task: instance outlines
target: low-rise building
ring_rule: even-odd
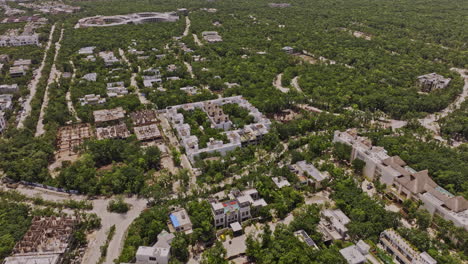
[[[447,88],[451,80],[450,78],[445,78],[444,76],[434,73],[429,73],[431,74],[422,75],[417,77],[418,81],[417,83],[423,92],[430,92],[434,90],[442,89]]]
[[[110,97],[114,97],[123,96],[128,94],[128,89],[124,86],[124,82],[115,82],[111,83],[107,83],[107,95]]]
[[[214,43],[223,41],[221,36],[220,36],[218,32],[214,31],[206,31],[202,32],[202,35],[206,42],[207,41],[209,43]]]
[[[29,67],[25,66],[12,66],[9,71],[9,75],[13,78],[21,77],[26,75],[28,70],[29,70]]]
[[[157,241],[152,247],[140,246],[136,253],[136,264],[169,264],[171,244],[175,236],[171,234],[164,230],[158,235]]]
[[[85,47],[81,48],[78,52],[78,54],[83,55],[91,55],[93,54],[96,47],[94,46],[88,46],[90,47]]]
[[[12,94],[17,93],[19,92],[19,88],[17,84],[13,84],[9,85],[5,84],[4,85],[0,85],[0,94]]]
[[[438,262],[425,252],[420,253],[408,242],[392,229],[387,229],[381,233],[380,238],[380,244],[386,252],[388,252],[398,263],[405,264],[435,264]]]
[[[13,105],[12,99],[13,101],[13,95],[11,94],[0,94],[0,111],[4,110],[3,111],[12,109]]]
[[[277,177],[272,177],[272,180],[279,189],[280,189],[284,187],[290,186],[290,185],[289,181],[284,177],[281,176]]]
[[[237,222],[242,222],[252,217],[252,214],[258,213],[259,209],[267,205],[265,201],[259,197],[258,191],[255,189],[250,189],[242,192],[238,191],[231,192],[230,196],[231,200],[224,202],[212,202],[211,205],[213,215],[216,228],[221,227],[226,228],[230,226],[230,224]]]
[[[190,95],[195,95],[199,93],[198,88],[193,86],[184,86],[186,87],[181,87],[180,90],[185,92]]]
[[[89,74],[85,74],[82,78],[88,81],[95,82],[96,82],[97,78],[97,73],[87,73]]]
[[[468,230],[468,202],[463,196],[455,196],[436,184],[430,177],[427,170],[417,171],[408,166],[399,156],[389,156],[384,148],[373,146],[368,138],[358,136],[356,130],[349,130],[345,132],[335,131],[334,142],[339,142],[351,146],[351,160],[358,159],[362,160],[366,163],[363,169],[363,175],[372,180],[377,179],[382,183],[387,185],[388,189],[395,197],[395,199],[401,202],[407,199],[411,199],[417,201],[421,200],[425,209],[426,209],[432,214],[436,214],[447,220],[451,221],[457,226],[462,227]]]
[[[294,48],[293,48],[289,46],[286,46],[282,48],[283,51],[288,54],[293,54],[294,52]]]
[[[349,229],[345,226],[352,221],[339,209],[332,210],[330,209],[326,209],[321,212],[321,218],[318,226],[318,230],[324,235],[324,241],[337,240],[347,240],[349,237],[347,233]]]
[[[301,241],[305,243],[310,247],[312,247],[318,250],[319,248],[316,244],[304,230],[299,230],[294,232],[294,236],[298,238]]]
[[[106,100],[105,98],[101,98],[101,97],[102,96],[93,94],[89,94],[87,95],[86,95],[82,98],[79,99],[80,103],[82,106],[90,104],[89,105],[105,104]]]
[[[179,232],[185,232],[183,233],[188,234],[192,233],[192,224],[189,216],[184,208],[179,208],[171,213],[169,216],[170,220],[170,224],[174,231]]]
[[[362,240],[359,240],[357,244],[344,248],[340,250],[340,254],[345,258],[348,263],[349,264],[363,264],[367,262],[367,257],[369,253],[370,246]]]
[[[324,172],[320,172],[313,164],[308,163],[305,161],[300,161],[290,166],[291,171],[293,171],[298,177],[300,183],[303,184],[307,184],[312,185],[316,188],[320,188],[323,181],[329,178],[329,177],[328,173]]]
[[[106,66],[111,66],[120,62],[120,60],[116,57],[112,51],[101,51],[103,52],[99,52],[99,57],[101,57],[103,59]]]

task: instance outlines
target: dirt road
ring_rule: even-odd
[[[36,71],[37,74],[36,74],[28,85],[28,88],[30,91],[29,97],[27,99],[24,105],[24,108],[17,126],[17,128],[23,128],[24,126],[24,122],[31,112],[31,102],[32,100],[35,96],[37,89],[37,85],[42,76],[42,72],[47,58],[47,53],[50,48],[52,40],[56,25],[54,24],[51,29],[51,31],[49,35],[49,40],[47,44],[44,52],[44,56],[40,66]]]
[[[56,47],[55,51],[54,58],[46,88],[43,102],[41,108],[40,114],[36,129],[35,137],[41,136],[45,133],[43,120],[44,118],[45,112],[47,108],[49,100],[49,88],[51,84],[59,80],[60,78],[62,73],[61,72],[57,70],[55,62],[56,62],[58,55],[60,51],[62,38],[63,38],[64,29],[62,28],[61,30],[60,37],[57,43],[55,43],[55,47]]]
[[[281,74],[278,74],[276,78],[275,78],[273,82],[273,86],[274,86],[279,90],[284,93],[288,93],[290,89],[282,86],[282,79],[283,73],[279,73]]]

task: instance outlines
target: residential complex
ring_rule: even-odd
[[[0,47],[13,46],[37,45],[39,45],[39,35],[37,34],[32,34],[30,35],[4,35],[0,36]]]
[[[211,202],[211,206],[214,219],[214,224],[216,228],[221,227],[225,228],[230,227],[230,225],[236,222],[242,222],[253,217],[251,215],[257,213],[260,208],[266,206],[267,204],[264,199],[260,198],[257,189],[249,189],[241,192],[239,191],[234,191],[230,193],[230,200],[223,202]]]
[[[381,147],[372,146],[370,140],[364,137],[358,136],[356,130],[349,130],[345,132],[335,131],[334,138],[334,142],[340,142],[352,147],[351,156],[351,160],[358,159],[362,160],[366,163],[363,172],[364,176],[372,180],[377,179],[382,183],[386,184],[388,188],[395,196],[397,200],[402,201],[407,199],[411,199],[417,201],[422,201],[424,206],[430,213],[439,215],[445,219],[451,221],[457,226],[462,227],[468,230],[468,202],[463,196],[455,196],[436,184],[430,177],[427,170],[420,171],[416,171],[407,165],[400,157],[396,156],[390,157],[385,149]]]
[[[195,157],[202,153],[209,153],[218,152],[224,155],[227,152],[248,144],[256,144],[269,130],[272,121],[268,119],[246,100],[240,96],[233,96],[235,97],[222,98],[206,101],[173,106],[167,108],[165,114],[172,124],[173,128],[175,129],[183,147],[184,147],[188,157],[193,162]],[[178,112],[179,108],[190,112],[196,109],[202,109],[208,116],[213,128],[223,129],[229,141],[227,144],[220,140],[211,140],[205,148],[199,148],[197,136],[191,135],[191,126],[184,122],[184,118],[183,114]],[[219,111],[224,104],[237,104],[241,107],[247,109],[254,118],[254,123],[235,130],[230,130],[232,122],[230,121],[228,116],[221,111]]]
[[[437,262],[430,255],[425,252],[421,253],[417,251],[414,247],[403,238],[395,231],[391,229],[389,229],[382,232],[380,236],[380,244],[388,253],[392,255],[394,259],[397,263],[406,264],[436,264]]]

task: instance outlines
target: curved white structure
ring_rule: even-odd
[[[167,12],[163,13],[153,12],[144,12],[140,13],[135,13],[126,15],[106,16],[98,16],[83,18],[79,20],[75,27],[76,28],[99,27],[118,26],[116,25],[135,24],[152,23],[163,22],[174,22],[178,20],[179,16],[174,12]]]

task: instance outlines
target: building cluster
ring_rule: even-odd
[[[167,12],[163,13],[153,12],[144,12],[142,13],[135,13],[126,15],[106,16],[98,16],[83,18],[79,20],[75,27],[75,28],[98,27],[114,26],[130,24],[156,23],[159,22],[174,22],[178,20],[179,16],[174,12]]]
[[[221,36],[220,36],[218,32],[214,31],[205,31],[201,33],[205,41],[207,41],[209,43],[214,43],[223,41]]]
[[[40,16],[28,16],[12,17],[8,17],[3,19],[0,23],[6,24],[7,23],[23,23],[32,22],[43,23],[47,22],[47,19],[39,17]]]
[[[438,262],[432,258],[429,254],[425,252],[421,253],[416,250],[413,246],[392,229],[387,229],[381,233],[379,243],[383,248],[387,252],[399,263],[406,264],[435,264]]]
[[[134,132],[138,140],[145,142],[157,140],[162,139],[161,133],[157,125],[158,120],[156,114],[155,110],[142,110],[140,111],[134,112],[130,114],[130,117],[134,126]]]
[[[417,84],[420,88],[422,92],[430,92],[435,90],[447,88],[451,80],[450,78],[445,78],[444,76],[434,73],[429,73],[431,74],[422,75],[417,77],[418,82],[417,83]]]
[[[58,156],[66,155],[70,156],[76,154],[76,148],[83,144],[85,140],[91,138],[93,134],[90,124],[76,124],[74,125],[65,126],[59,128],[57,135],[57,144]]]
[[[6,264],[36,264],[40,263],[49,264],[57,264],[62,263],[63,257],[69,249],[73,232],[77,223],[77,219],[67,216],[55,217],[57,216],[44,217],[34,216],[31,226],[22,239],[15,246],[12,253],[12,256],[6,258],[3,263]]]
[[[389,190],[395,197],[400,202],[407,199],[411,199],[415,201],[422,201],[424,207],[432,214],[438,215],[445,219],[453,222],[455,226],[462,227],[468,230],[468,202],[463,196],[455,196],[436,184],[429,175],[427,170],[420,171],[416,171],[410,167],[398,156],[389,156],[384,148],[372,145],[369,139],[358,136],[356,130],[351,129],[345,132],[335,131],[334,138],[334,142],[339,142],[351,146],[351,160],[358,159],[364,161],[365,165],[363,171],[364,176],[372,180],[377,179],[382,183],[386,184]]]
[[[258,191],[255,189],[249,189],[244,191],[234,190],[229,194],[229,200],[224,202],[214,201],[211,202],[211,207],[214,220],[214,224],[216,228],[226,228],[230,227],[237,230],[236,226],[240,223],[251,218],[257,214],[261,208],[267,206],[267,204],[263,198],[260,198]]]
[[[19,5],[29,9],[32,9],[39,12],[47,14],[71,14],[77,12],[81,9],[80,7],[72,6],[59,2],[42,2],[40,3],[20,3]]]
[[[233,96],[235,97],[222,98],[206,101],[179,105],[168,107],[165,114],[172,124],[173,128],[176,130],[182,146],[184,147],[188,157],[193,162],[195,157],[202,153],[209,153],[218,152],[224,155],[227,152],[248,144],[257,144],[269,130],[271,123],[261,112],[241,96]],[[218,140],[211,139],[206,148],[199,148],[198,139],[195,135],[191,135],[191,129],[189,124],[185,123],[183,114],[178,112],[179,108],[190,112],[196,109],[202,109],[208,116],[212,127],[225,130],[225,133],[229,141],[228,143]],[[222,107],[225,104],[237,104],[241,107],[247,109],[254,118],[255,123],[247,125],[236,130],[229,130],[232,124],[227,115],[223,114]]]

